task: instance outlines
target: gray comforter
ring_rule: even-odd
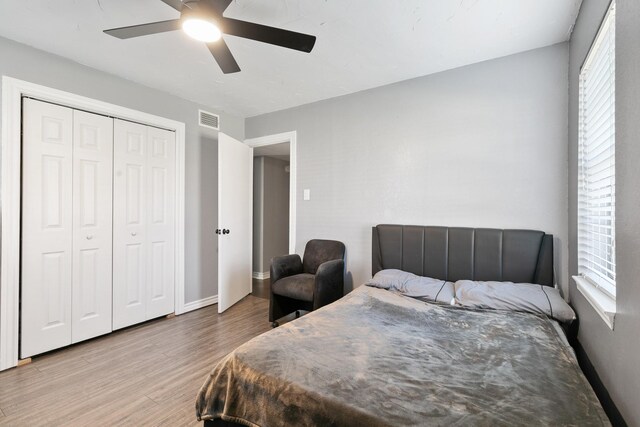
[[[525,313],[471,310],[426,303],[383,290],[362,286],[337,302],[255,338],[232,352],[214,368],[198,395],[196,405],[198,419],[220,418],[250,426],[280,426],[333,425],[337,426],[482,425],[490,426],[539,425],[608,425],[608,421],[588,383],[581,372],[571,350],[558,334],[551,321],[544,317]]]

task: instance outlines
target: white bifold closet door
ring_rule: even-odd
[[[111,332],[112,328],[112,186],[113,156],[113,119],[103,116],[74,110],[73,175],[73,252],[72,269],[73,273],[72,302],[72,339],[73,343]]]
[[[25,98],[23,105],[23,122],[21,282],[21,357],[27,357],[111,331],[111,297],[112,247],[111,243],[112,143],[113,119]]]
[[[114,127],[114,184],[113,201],[114,205],[113,232],[114,253],[113,262],[113,330],[174,312],[175,224],[175,136],[173,132],[116,119]]]

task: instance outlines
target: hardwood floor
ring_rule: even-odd
[[[252,295],[260,298],[269,299],[270,297],[270,279],[258,280],[260,279],[252,279]]]
[[[126,425],[137,426],[156,425],[177,426],[200,425],[195,418],[195,397],[206,376],[216,362],[239,345],[271,328],[267,319],[268,300],[250,295],[221,315],[217,314],[217,304],[176,317],[158,319],[34,358],[32,364],[0,372],[0,425],[20,426],[43,425],[99,426]]]

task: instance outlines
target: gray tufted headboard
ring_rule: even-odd
[[[553,236],[540,231],[425,226],[389,225],[373,226],[372,251],[372,274],[384,269],[399,269],[419,275],[452,281],[465,279],[488,281],[506,281],[526,283],[534,283],[549,286],[554,286],[553,251]]]

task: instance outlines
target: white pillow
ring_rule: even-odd
[[[415,275],[415,274],[395,269],[388,269],[380,271],[370,280],[365,285],[395,291],[407,296],[427,301],[434,301],[447,304],[451,304],[454,299],[454,287],[452,282]]]
[[[568,322],[575,319],[575,314],[571,307],[565,302],[557,289],[548,286],[526,283],[500,282],[490,281],[485,282],[481,281],[459,280],[454,285],[456,303],[464,307],[490,309],[519,311],[540,314],[544,314],[561,322]]]

